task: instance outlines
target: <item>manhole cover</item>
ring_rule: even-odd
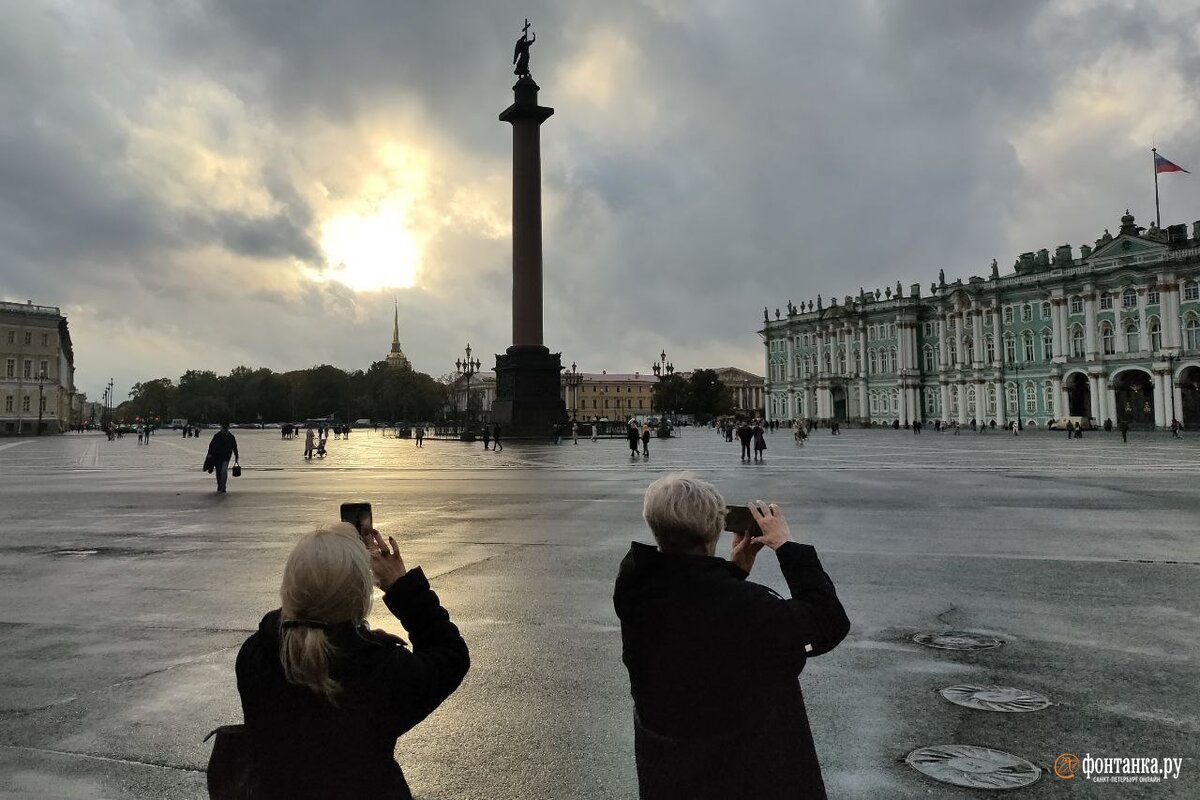
[[[940,745],[913,750],[906,758],[906,762],[916,770],[934,779],[954,785],[970,788],[989,789],[1009,789],[1027,786],[1037,781],[1041,771],[1032,763],[1011,754],[983,747],[963,745]]]
[[[65,556],[89,556],[98,554],[100,551],[93,549],[62,549],[60,550],[52,551],[52,555]]]
[[[1026,712],[1042,710],[1050,705],[1049,699],[1033,691],[1011,687],[988,685],[956,685],[939,690],[942,696],[953,703],[970,708],[989,711],[1006,712]]]
[[[939,633],[921,633],[913,636],[912,640],[925,646],[941,649],[956,650],[981,650],[995,648],[1004,644],[1003,640],[974,633],[954,631]]]

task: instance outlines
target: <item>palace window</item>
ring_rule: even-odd
[[[839,351],[838,364],[839,374],[845,374],[846,370],[847,360],[845,350]]]
[[[932,323],[925,323],[923,328],[925,337],[931,337],[933,334],[933,327]]]
[[[43,333],[41,338],[42,342],[42,346],[48,346],[48,334],[44,333]]]
[[[1011,324],[1013,321],[1013,311],[1011,306],[1005,306],[1003,310],[1003,320],[1004,324]]]
[[[1006,387],[1006,401],[1009,415],[1015,415],[1018,410],[1018,395],[1016,386],[1013,384],[1008,384]]]
[[[879,410],[878,396],[873,393],[870,396],[870,409],[872,413],[877,413]]]
[[[1043,384],[1043,400],[1046,413],[1052,415],[1054,414],[1054,409],[1053,388],[1051,382],[1048,381]]]
[[[974,360],[973,341],[970,336],[963,337],[963,345],[964,363],[969,362]]]
[[[32,361],[26,358],[23,363],[23,377],[28,379],[33,377],[32,372]]]
[[[936,355],[936,351],[931,347],[928,346],[924,348],[924,369],[927,373],[931,373],[935,371],[937,366]]]
[[[1037,397],[1036,388],[1033,383],[1028,383],[1025,388],[1026,408],[1027,413],[1036,413],[1037,409]]]
[[[967,413],[974,416],[976,412],[976,390],[970,387],[967,391]]]
[[[854,370],[857,374],[862,372],[862,358],[861,351],[855,348],[854,353]]]
[[[996,402],[997,404],[996,390],[994,386],[988,386],[987,391],[987,414],[992,415],[996,414]]]
[[[989,334],[985,338],[985,359],[986,363],[993,363],[995,360],[995,341],[993,336]]]
[[[1005,337],[1005,359],[1009,364],[1016,361],[1015,339],[1013,336],[1010,335]]]
[[[31,397],[27,395],[22,398],[22,410],[25,412],[29,412],[31,409]]]
[[[824,368],[826,372],[832,372],[832,367],[831,355],[827,350],[824,355]]]
[[[1105,322],[1101,327],[1100,335],[1101,335],[1102,352],[1106,355],[1113,355],[1115,352],[1115,339],[1112,327]]]
[[[1053,356],[1053,337],[1050,329],[1044,329],[1042,332],[1042,355],[1044,361],[1050,361]]]
[[[1160,295],[1158,289],[1150,289],[1147,293],[1147,305],[1158,305],[1160,302]]]
[[[15,331],[9,330],[7,333],[7,344],[15,344]]]
[[[1083,302],[1082,298],[1078,296],[1070,297],[1070,313],[1075,314],[1083,313]]]
[[[1152,351],[1157,351],[1162,348],[1161,335],[1161,327],[1157,318],[1152,318],[1149,323],[1150,339],[1150,347]]]
[[[871,342],[876,340],[876,327],[873,325],[868,327],[868,338]]]
[[[1032,320],[1033,315],[1032,310],[1032,306],[1027,303],[1022,305],[1022,321],[1027,322]]]
[[[897,351],[894,346],[890,351],[890,371],[893,373],[897,372]]]
[[[1189,350],[1195,350],[1200,349],[1200,320],[1195,316],[1191,314],[1184,324],[1185,342],[1185,347]]]
[[[1051,304],[1048,302],[1042,302],[1040,309],[1040,317],[1042,320],[1046,320],[1050,319],[1051,315]]]
[[[958,408],[958,387],[950,387],[949,392],[949,403],[951,412],[956,413]]]
[[[14,397],[11,395],[7,395],[5,401],[5,412],[12,412],[14,408]]]
[[[1137,304],[1137,292],[1132,288],[1127,288],[1122,294],[1122,308],[1134,308]]]
[[[1131,322],[1125,327],[1126,343],[1126,351],[1132,353],[1140,351],[1140,339],[1137,324]]]
[[[1106,292],[1100,295],[1100,302],[1099,306],[1101,310],[1109,310],[1113,308],[1113,299],[1111,294]]]
[[[39,375],[44,377],[48,376],[48,363],[45,359],[39,362]]]
[[[32,345],[32,332],[25,332],[24,337],[24,341],[25,345]]]
[[[1072,330],[1072,337],[1071,341],[1073,357],[1083,357],[1085,354],[1084,331],[1082,326],[1076,325]]]
[[[15,359],[9,358],[6,362],[6,378],[15,378]]]
[[[1031,362],[1035,360],[1035,352],[1033,334],[1027,330],[1023,336],[1024,361]]]
[[[868,373],[873,375],[878,373],[877,352],[873,349],[868,351]]]
[[[1186,301],[1193,301],[1200,300],[1200,284],[1194,281],[1184,284],[1183,299]]]

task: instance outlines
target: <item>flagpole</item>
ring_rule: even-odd
[[[1161,219],[1159,199],[1158,174],[1157,165],[1155,157],[1156,153],[1156,148],[1152,148],[1152,166],[1154,171],[1155,193],[1156,217],[1156,227],[1161,228]]]

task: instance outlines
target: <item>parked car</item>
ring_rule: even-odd
[[[357,420],[353,423],[353,427],[358,428],[367,428],[372,426],[371,420],[367,418],[362,418]]]

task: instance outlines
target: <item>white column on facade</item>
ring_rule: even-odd
[[[795,376],[794,339],[794,334],[789,333],[786,339],[786,362],[785,375],[786,379],[789,383],[794,380]]]
[[[1061,417],[1067,416],[1067,409],[1063,404],[1065,394],[1063,390],[1063,385],[1061,377],[1057,376],[1051,376],[1052,392],[1052,397],[1054,404],[1054,417]]]
[[[1097,326],[1095,292],[1090,290],[1084,295],[1085,315],[1085,344],[1088,360],[1095,360],[1098,352],[1097,339]]]
[[[1116,354],[1124,354],[1126,351],[1126,344],[1123,326],[1121,322],[1121,313],[1114,301],[1113,323],[1114,349]]]
[[[972,360],[977,367],[982,364],[984,357],[983,326],[982,309],[977,307],[972,311],[973,325],[973,349]]]
[[[858,327],[859,352],[860,374],[865,374],[867,367],[867,333],[865,325],[860,321]]]
[[[1145,287],[1138,287],[1136,291],[1139,332],[1139,351],[1150,351],[1149,334],[1146,319],[1147,312],[1146,297],[1146,291]]]
[[[966,360],[963,347],[963,336],[965,332],[966,318],[965,313],[956,311],[955,316],[954,344],[957,364],[960,368],[966,365]]]
[[[949,361],[948,354],[948,346],[946,338],[948,329],[948,314],[942,314],[939,319],[938,339],[939,357],[938,369],[939,373],[947,369]]]
[[[1006,427],[1006,408],[1005,401],[1004,384],[1002,380],[998,380],[993,383],[993,387],[996,393],[997,402],[996,407],[996,421],[998,427]]]
[[[1173,405],[1167,408],[1166,413],[1169,417],[1173,409],[1175,419],[1182,418],[1182,397],[1181,388],[1176,382],[1173,376],[1168,375],[1168,387],[1173,398]],[[1168,418],[1168,424],[1172,419]]]
[[[1107,378],[1103,381],[1106,387],[1104,416],[1100,421],[1102,425],[1105,419],[1113,420],[1114,426],[1117,422],[1115,390]]]
[[[909,387],[910,399],[910,420],[922,420],[921,405],[921,399],[920,395],[922,390],[919,385]]]
[[[939,418],[943,420],[948,420],[949,408],[950,408],[949,389],[948,383],[942,382],[940,385],[940,393],[939,397],[940,403],[940,409]]]
[[[1166,310],[1162,314],[1161,324],[1163,332],[1163,342],[1165,347],[1181,347],[1182,341],[1180,310],[1180,299],[1178,283],[1173,280],[1168,284],[1163,286],[1161,291],[1160,300]]]
[[[869,416],[869,412],[867,392],[867,381],[861,377],[858,383],[859,389],[859,417],[866,420]]]
[[[1057,298],[1051,299],[1052,351],[1052,356],[1055,360],[1061,357],[1065,354],[1064,320],[1061,313],[1063,309],[1063,303]]]
[[[1096,375],[1088,374],[1090,402],[1089,414],[1093,417],[1097,417],[1101,403],[1101,398],[1099,382]]]
[[[969,387],[967,383],[960,383],[957,385],[958,391],[958,420],[961,425],[965,425],[969,422],[969,418],[967,410],[967,396]]]
[[[1167,414],[1166,405],[1169,401],[1166,392],[1166,375],[1162,372],[1156,371],[1154,374],[1154,394],[1153,398],[1155,425],[1161,427],[1167,425],[1166,414]]]
[[[1003,344],[1001,324],[1001,312],[998,305],[994,305],[991,310],[992,316],[992,333],[995,351],[995,359],[993,363],[1003,363]]]

